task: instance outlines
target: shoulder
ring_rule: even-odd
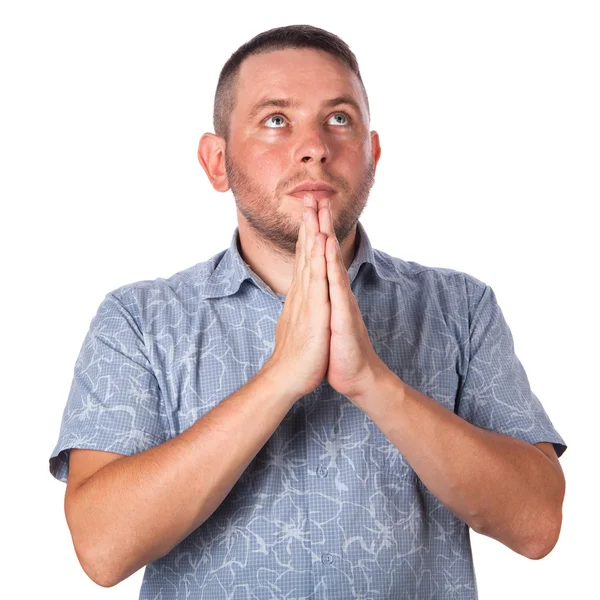
[[[166,277],[139,280],[119,286],[110,291],[107,296],[118,302],[136,318],[146,319],[153,315],[163,314],[165,316],[187,310],[195,311],[207,295],[206,291],[212,276],[225,252],[222,251],[207,260],[191,266]]]
[[[484,282],[471,274],[457,269],[447,267],[426,265],[413,261],[408,261],[390,255],[380,250],[374,250],[377,272],[382,278],[395,283],[405,289],[421,290],[450,297],[456,296],[477,303],[489,286]]]

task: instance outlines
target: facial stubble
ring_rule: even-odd
[[[294,201],[285,197],[286,191],[293,187],[294,183],[313,178],[307,174],[296,177],[294,182],[288,182],[278,185],[274,193],[270,194],[255,180],[231,157],[230,152],[225,152],[225,163],[228,179],[238,210],[247,222],[255,237],[256,242],[260,244],[271,253],[279,255],[287,260],[294,259],[302,210],[295,211],[296,217],[285,211],[280,210],[280,206],[284,204],[294,205]],[[338,190],[333,199],[334,204],[340,206],[340,195],[343,199],[342,210],[338,209],[334,215],[334,227],[337,239],[341,244],[355,228],[359,218],[367,204],[370,191],[374,183],[374,170],[372,157],[358,188],[349,194],[347,183],[343,180],[326,177],[321,177],[330,183]],[[301,208],[302,200],[298,198],[297,203]]]

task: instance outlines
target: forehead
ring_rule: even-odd
[[[325,100],[349,94],[358,102],[365,116],[366,109],[358,77],[340,60],[326,52],[310,48],[277,50],[250,56],[241,65],[238,80],[236,110],[241,117],[248,114],[256,102],[266,97],[293,97],[299,99],[302,104],[319,103],[321,99]]]

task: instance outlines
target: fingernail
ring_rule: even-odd
[[[308,194],[305,194],[304,197],[304,204],[307,205],[309,204],[310,200],[310,198]]]

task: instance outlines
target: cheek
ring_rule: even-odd
[[[341,156],[346,171],[350,178],[351,179],[361,178],[365,170],[369,160],[368,148],[365,148],[364,144],[357,143],[355,144],[348,144],[344,145]]]
[[[353,136],[351,136],[330,140],[329,146],[332,152],[332,158],[338,157],[346,162],[350,162],[354,163],[359,162],[363,159],[365,151],[365,144],[359,139]]]
[[[273,148],[262,146],[250,147],[242,157],[242,159],[255,176],[261,183],[272,187],[278,183],[281,173],[285,172],[284,159],[281,152]]]

